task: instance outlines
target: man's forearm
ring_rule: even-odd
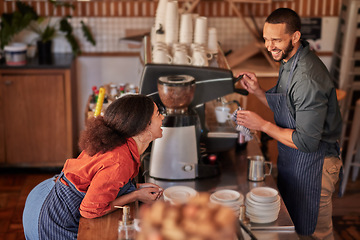
[[[267,134],[271,137],[289,147],[296,149],[298,149],[294,143],[292,139],[292,135],[294,131],[293,129],[282,128],[270,122],[265,122],[267,123],[262,126],[261,131],[262,131]]]

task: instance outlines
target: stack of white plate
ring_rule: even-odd
[[[222,205],[231,208],[236,216],[239,216],[240,212],[240,206],[244,204],[244,197],[241,193],[237,192],[238,191],[223,189],[225,190],[219,190],[210,195],[210,202]]]
[[[171,203],[172,204],[183,204],[188,202],[190,198],[197,196],[197,194],[198,194],[196,190],[190,187],[184,186],[173,186],[164,190],[163,194],[164,200]]]
[[[246,205],[246,214],[251,222],[258,223],[267,223],[275,221],[278,217],[280,209],[280,196],[278,195],[278,191],[272,188],[266,187],[258,187],[252,189],[246,196],[245,207]]]

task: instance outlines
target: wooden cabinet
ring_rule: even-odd
[[[65,69],[20,69],[12,68],[0,69],[0,165],[7,166],[36,167],[53,167],[62,166],[68,157],[70,158],[77,154],[77,144],[75,110],[74,80],[72,77],[72,67]]]

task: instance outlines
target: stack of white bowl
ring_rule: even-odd
[[[168,1],[167,4],[165,18],[166,19],[165,26],[165,42],[170,46],[174,43],[178,42],[179,36],[179,15],[178,10],[179,12],[178,6],[178,2],[176,1]]]
[[[163,193],[164,202],[165,201],[169,202],[172,204],[183,204],[188,202],[190,198],[197,196],[198,192],[194,189],[190,187],[186,186],[171,186],[173,187],[166,188]]]
[[[225,189],[223,190],[219,190],[210,195],[210,202],[217,204],[218,204],[231,208],[234,212],[235,216],[239,217],[240,211],[240,206],[244,204],[244,196],[240,193],[234,190],[229,190]]]
[[[275,221],[278,217],[280,209],[280,196],[278,195],[278,191],[272,188],[268,187],[258,187],[252,189],[246,196],[245,204],[246,208],[246,214],[250,221],[256,223],[269,223]]]

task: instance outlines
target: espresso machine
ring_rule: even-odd
[[[159,107],[165,110],[163,113],[165,117],[163,121],[163,137],[153,141],[150,153],[150,162],[149,173],[150,177],[157,179],[176,180],[180,180],[210,177],[220,174],[218,165],[209,164],[204,161],[204,157],[210,152],[223,151],[234,147],[238,136],[235,130],[228,136],[221,134],[215,134],[210,131],[205,122],[205,103],[235,92],[246,95],[248,93],[242,89],[235,89],[235,84],[238,79],[234,79],[232,72],[227,69],[212,67],[196,67],[184,65],[179,65],[157,64],[147,63],[144,67],[140,83],[139,92],[150,97],[157,103]]]

